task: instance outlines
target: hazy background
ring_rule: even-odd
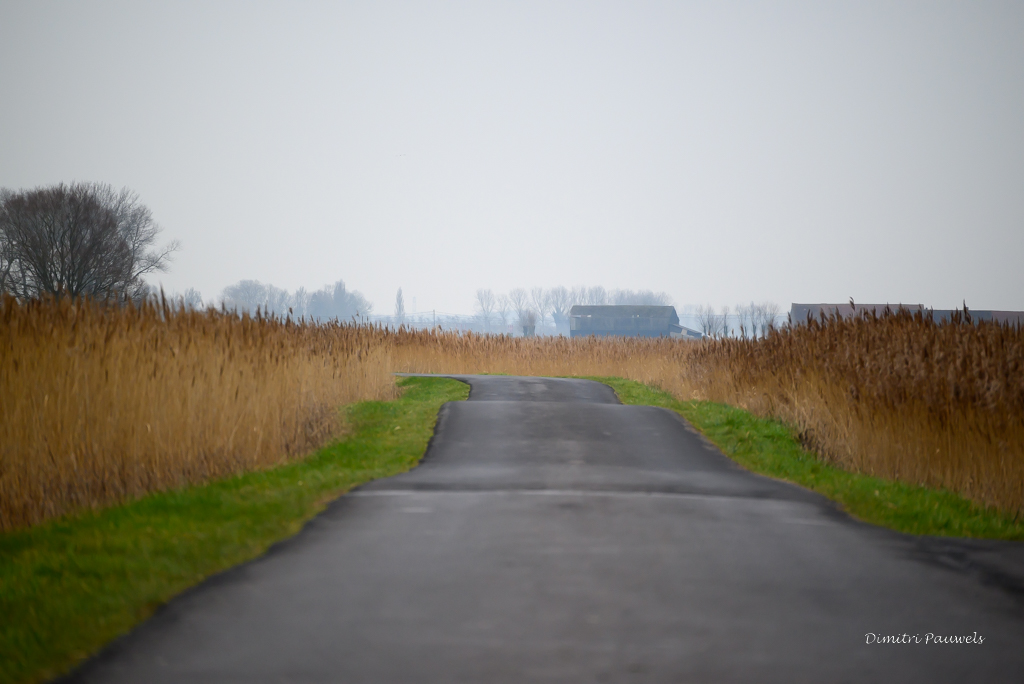
[[[923,303],[935,307],[1024,308],[1024,2],[683,3],[679,2],[254,3],[12,2],[0,1],[0,186],[16,189],[79,179],[135,188],[164,228],[163,238],[183,242],[171,271],[154,280],[169,290],[199,289],[208,301],[242,278],[313,290],[342,278],[387,314],[401,285],[409,310],[473,311],[475,288],[590,285],[667,291],[677,303],[836,301]]]

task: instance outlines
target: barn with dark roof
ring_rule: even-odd
[[[569,311],[570,337],[597,336],[670,337],[689,337],[688,333],[694,332],[680,326],[678,317],[673,306],[593,306],[575,305]]]

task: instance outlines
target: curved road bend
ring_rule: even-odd
[[[1024,544],[917,539],[856,523],[818,495],[741,470],[666,409],[619,405],[607,386],[579,380],[466,376],[471,400],[445,406],[424,463],[409,473],[369,484],[336,501],[297,536],[274,547],[267,555],[209,580],[182,595],[70,677],[75,682],[821,682],[1024,682]],[[982,644],[866,644],[867,635],[975,635]]]

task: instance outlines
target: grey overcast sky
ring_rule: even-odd
[[[156,278],[170,291],[196,286],[208,300],[240,278],[313,289],[342,278],[387,314],[401,285],[409,309],[471,312],[475,289],[584,284],[667,291],[677,303],[863,301],[1024,310],[1024,2],[592,2],[54,2],[0,0],[0,186],[16,189],[76,180],[101,181],[136,189],[164,229],[163,237],[183,242],[171,271]]]

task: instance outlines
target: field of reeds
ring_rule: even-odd
[[[851,471],[952,491],[1018,517],[1024,512],[1024,329],[991,322],[972,323],[967,312],[955,316],[953,321],[937,324],[920,313],[899,311],[880,316],[870,314],[848,319],[834,317],[785,330],[758,341],[722,341],[700,346],[688,360],[685,386],[697,389],[705,397],[743,407],[758,415],[771,416],[798,427],[803,444],[828,461]]]
[[[0,306],[0,530],[22,527],[84,508],[104,506],[147,493],[273,465],[315,449],[339,428],[337,407],[348,402],[394,397],[394,384],[380,331],[341,325],[312,326],[271,319],[243,317],[216,311],[196,312],[150,303],[134,308],[65,300],[21,303],[6,297]]]
[[[355,400],[394,396],[393,372],[619,376],[653,385],[680,398],[725,402],[790,423],[822,458],[850,470],[948,489],[1016,516],[1024,512],[1024,333],[1018,328],[959,320],[941,324],[904,312],[846,320],[834,318],[773,332],[766,339],[693,342],[664,339],[610,338],[517,338],[432,331],[395,331],[335,324],[320,326],[213,311],[193,312],[149,304],[137,309],[54,301],[21,304],[7,298],[0,307],[0,527],[12,529],[83,508],[101,506],[157,490],[275,464],[307,453],[339,429],[336,407]]]

